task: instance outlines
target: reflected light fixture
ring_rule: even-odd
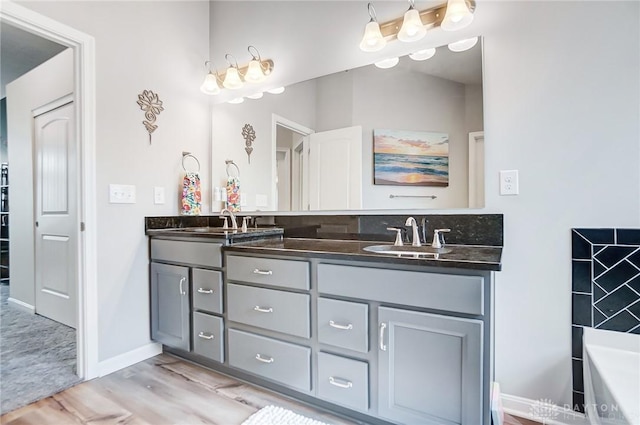
[[[430,48],[428,49],[420,50],[414,53],[408,55],[413,60],[417,61],[421,61],[429,59],[434,56],[436,52],[436,48]]]
[[[218,82],[218,76],[217,69],[215,73],[211,71],[210,65],[210,61],[206,61],[204,66],[208,66],[208,72],[201,86],[200,85],[200,90],[204,93],[210,95],[216,95],[220,93],[220,88]]]
[[[242,97],[238,97],[240,98],[235,98],[231,100],[228,101],[228,103],[233,104],[240,104],[244,102],[244,98]]]
[[[232,55],[226,53],[225,58],[229,64],[229,66],[227,69],[223,83],[223,85],[225,88],[234,90],[242,87],[244,83],[240,77],[237,61]],[[229,60],[229,57],[233,58],[235,65]]]
[[[254,100],[261,99],[263,96],[264,95],[263,92],[259,92],[254,94],[246,96],[248,98]]]
[[[284,92],[285,91],[285,87],[278,87],[273,89],[267,90],[268,93],[273,94],[280,94]]]
[[[444,31],[455,31],[467,27],[473,21],[474,15],[467,4],[465,0],[448,0],[446,13],[440,26]]]
[[[469,38],[461,40],[448,44],[448,48],[453,52],[462,52],[470,49],[474,47],[477,43],[479,37],[472,37],[474,38]]]
[[[366,26],[362,40],[360,44],[360,50],[367,52],[373,52],[378,51],[385,47],[386,41],[381,32],[379,22],[378,24],[375,9],[371,3],[368,3],[368,10],[370,17],[370,21]]]
[[[394,58],[390,58],[379,61],[374,63],[375,66],[382,69],[386,69],[391,68],[395,66],[399,63],[399,58],[397,57],[392,57]]]
[[[404,15],[402,25],[397,35],[398,40],[405,42],[412,42],[420,40],[425,36],[427,31],[421,20],[420,13],[415,9],[414,0],[409,0],[410,6],[408,10]]]

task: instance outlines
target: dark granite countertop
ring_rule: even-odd
[[[405,255],[391,255],[364,251],[365,247],[372,245],[388,244],[388,242],[340,240],[293,238],[287,238],[279,240],[266,240],[241,243],[223,248],[225,251],[284,255],[303,257],[317,257],[344,260],[365,260],[401,264],[497,271],[501,271],[501,263],[502,247],[469,245],[458,245],[448,244],[447,248],[451,249],[450,253],[434,255],[427,255],[416,258]]]
[[[276,237],[277,240],[281,240],[284,231],[282,228],[272,227],[248,228],[246,232],[239,229],[235,230],[231,229],[225,229],[221,227],[182,227],[178,228],[170,228],[148,229],[145,232],[147,236],[194,237],[202,238],[221,239],[231,242],[238,240],[246,241],[249,240],[259,240]]]

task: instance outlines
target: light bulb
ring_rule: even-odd
[[[429,59],[434,56],[436,52],[436,48],[428,48],[430,49],[426,49],[418,51],[409,55],[409,56],[412,60],[421,61]]]
[[[360,44],[360,50],[367,52],[373,52],[378,51],[385,47],[386,41],[382,35],[380,29],[378,22],[371,20],[366,26],[362,40]]]
[[[233,67],[228,67],[223,84],[224,87],[230,89],[238,89],[242,87],[243,83],[239,75],[237,68]]]
[[[218,85],[216,75],[211,72],[209,72],[205,77],[204,81],[200,87],[200,90],[204,93],[210,95],[216,95],[220,93],[220,88]]]
[[[469,9],[465,0],[449,0],[444,18],[440,25],[443,30],[448,31],[455,31],[467,27],[473,21],[474,15]]]
[[[411,42],[421,40],[426,34],[426,29],[423,24],[418,11],[412,7],[405,13],[401,28],[397,35],[398,40],[405,42]]]
[[[263,72],[261,64],[257,59],[252,59],[249,63],[246,73],[244,77],[245,81],[252,83],[259,83],[265,80],[267,78]]]
[[[273,89],[267,90],[268,93],[273,94],[280,94],[284,92],[285,91],[285,87],[278,87]]]
[[[244,102],[244,98],[243,97],[239,97],[228,101],[228,103],[233,104],[240,104]]]
[[[397,57],[393,57],[395,58],[390,58],[379,61],[374,63],[375,66],[382,69],[386,69],[391,68],[395,66],[399,63],[399,58]]]
[[[454,52],[462,52],[470,49],[475,46],[478,40],[478,37],[475,37],[471,38],[460,40],[456,42],[450,43],[448,46],[449,50],[453,51]]]
[[[255,100],[262,98],[264,94],[262,93],[264,92],[261,92],[246,96],[247,98]]]

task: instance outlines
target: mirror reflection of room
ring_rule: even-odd
[[[288,211],[480,208],[484,206],[484,144],[482,80],[482,40],[470,49],[462,52],[453,52],[446,46],[440,46],[432,57],[414,59],[409,56],[401,57],[396,67],[384,69],[373,64],[290,85],[282,94],[266,94],[258,100],[247,99],[241,104],[223,103],[213,105],[213,151],[212,170],[213,186],[225,185],[224,159],[232,158],[242,166],[242,211]],[[388,167],[386,171],[410,167],[424,175],[411,185],[401,176],[395,181],[374,178],[381,165],[374,160],[374,134],[386,130],[412,135],[409,140],[398,139],[396,147],[402,155],[424,155],[406,163],[404,167]],[[257,132],[249,165],[240,130],[249,122]],[[438,151],[439,162],[428,156],[435,146],[426,144],[432,134],[447,135],[446,152]],[[431,177],[442,176],[436,184]],[[214,202],[213,209],[224,206]]]

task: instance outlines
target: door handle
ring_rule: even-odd
[[[37,227],[39,227],[39,223],[37,220],[35,223],[36,228]]]
[[[180,295],[186,295],[186,292],[184,292],[183,287],[184,282],[186,281],[186,277],[182,277],[180,280],[179,287]]]
[[[384,343],[384,335],[387,324],[383,322],[379,324],[379,346],[380,350],[385,351],[387,350],[387,346]]]

